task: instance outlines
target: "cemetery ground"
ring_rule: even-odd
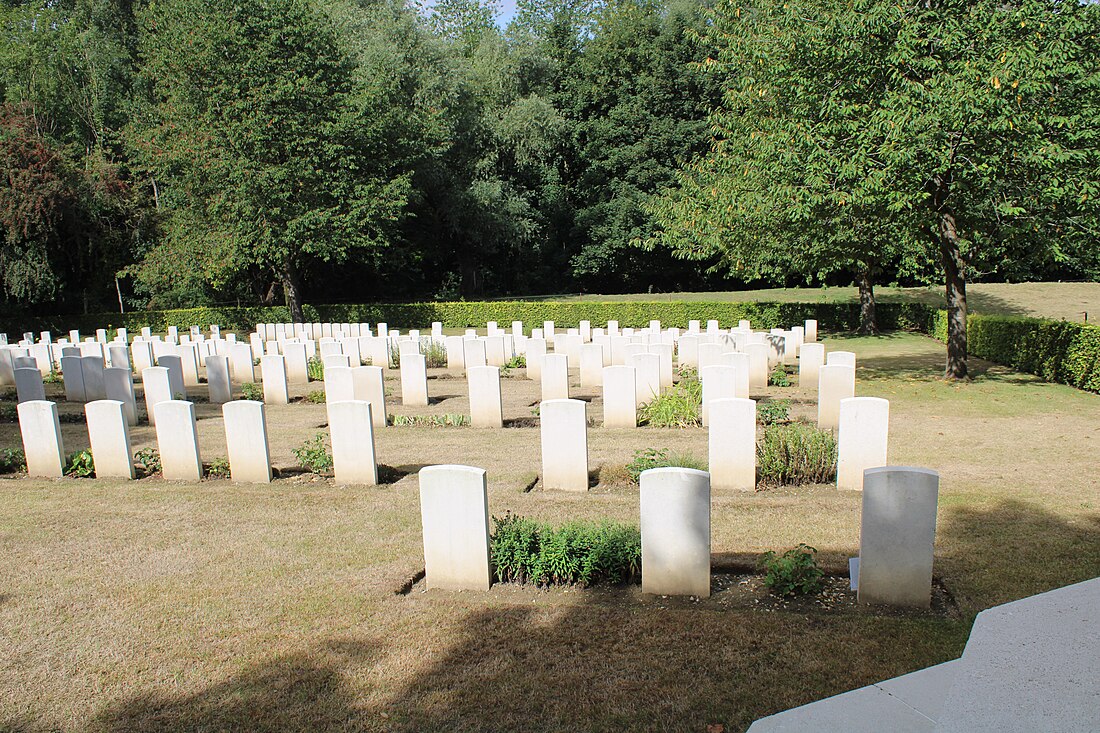
[[[1100,282],[1038,282],[1034,283],[967,283],[967,299],[970,312],[987,315],[1026,316],[1081,322],[1087,312],[1089,322],[1100,321]],[[742,301],[803,303],[808,302],[836,303],[841,302],[859,302],[858,288],[850,287],[782,288],[721,292],[609,295],[553,296],[554,300],[637,301],[672,299],[678,301]],[[939,308],[946,307],[943,285],[923,287],[898,287],[876,286],[874,295],[879,303],[915,302]]]
[[[975,380],[958,384],[941,381],[943,346],[918,334],[892,334],[876,338],[825,338],[828,349],[848,348],[858,355],[857,395],[890,399],[890,464],[933,467],[941,476],[934,574],[952,600],[936,612],[905,613],[873,608],[756,608],[710,600],[643,598],[636,587],[544,590],[497,585],[487,593],[427,591],[414,582],[423,565],[416,470],[427,464],[459,463],[488,469],[490,514],[514,513],[553,523],[574,519],[638,522],[638,488],[621,481],[622,468],[640,448],[661,448],[706,460],[706,429],[588,430],[594,487],[587,493],[550,492],[531,485],[540,467],[539,431],[532,412],[540,388],[516,369],[502,383],[506,429],[387,427],[375,432],[378,461],[391,467],[389,484],[349,488],[296,471],[292,450],[323,429],[325,406],[304,402],[266,408],[273,463],[283,475],[269,486],[235,485],[224,479],[188,484],[149,478],[136,481],[0,479],[0,625],[5,653],[0,663],[0,729],[18,731],[250,730],[507,731],[619,730],[702,731],[715,722],[740,731],[759,717],[959,656],[975,613],[990,606],[1100,575],[1100,525],[1095,458],[1100,448],[1100,397],[974,360]],[[764,552],[812,544],[826,569],[840,574],[859,549],[860,494],[810,485],[712,497],[714,568],[752,566]],[[428,408],[400,407],[397,372],[387,373],[390,414],[469,414],[465,381],[431,369]],[[202,401],[202,386],[196,408],[203,461],[226,456],[220,408]],[[796,386],[768,388],[767,395],[795,400],[791,414],[810,416],[814,402]],[[83,423],[62,424],[67,452],[88,447]],[[590,398],[589,421],[600,424],[599,389],[577,388],[573,373],[573,397]],[[144,423],[132,431],[134,451],[155,445],[154,430]],[[19,446],[18,425],[0,423],[0,447]],[[83,408],[63,401],[57,384],[46,387],[63,415]]]

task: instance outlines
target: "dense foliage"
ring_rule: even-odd
[[[576,584],[585,586],[602,581],[615,583],[629,581],[640,575],[641,557],[640,532],[636,526],[606,522],[598,523],[570,522],[560,526],[539,523],[524,517],[509,514],[503,517],[492,517],[493,527],[490,537],[490,554],[495,576],[498,581],[539,584]]]

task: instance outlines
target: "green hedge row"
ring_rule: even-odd
[[[810,319],[818,320],[820,329],[834,331],[854,330],[860,321],[858,303],[685,302],[655,301],[612,302],[497,301],[491,302],[437,302],[394,304],[358,304],[305,306],[307,321],[385,323],[403,329],[429,326],[435,320],[450,328],[484,327],[487,321],[496,321],[505,327],[517,319],[530,328],[550,319],[559,327],[576,327],[582,319],[600,325],[616,319],[622,327],[644,327],[654,318],[669,326],[687,327],[689,320],[718,319],[724,327],[735,326],[740,319],[748,319],[758,328],[786,327]],[[216,307],[37,318],[33,322],[5,324],[10,337],[28,331],[50,330],[62,334],[73,328],[89,333],[98,328],[126,328],[133,334],[145,326],[162,333],[170,326],[181,328],[217,324],[228,330],[252,330],[258,322],[290,322],[289,310],[285,306],[273,307]],[[885,330],[926,330],[932,311],[926,305],[890,303],[878,305],[879,326]]]
[[[968,315],[967,339],[968,354],[1038,376],[1048,381],[1062,383],[1093,392],[1100,392],[1100,327],[1085,324],[1020,317],[976,315]],[[945,311],[938,311],[933,315],[931,326],[926,332],[941,341],[947,341],[947,320]]]

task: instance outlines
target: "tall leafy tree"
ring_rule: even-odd
[[[1004,259],[1066,259],[1096,234],[1088,212],[1096,196],[1097,104],[1097,7],[1041,0],[957,2],[953,0],[909,3],[763,0],[747,6],[725,0],[716,5],[708,32],[720,51],[702,67],[728,81],[724,103],[712,118],[716,134],[711,153],[684,171],[681,190],[659,210],[666,227],[662,240],[687,258],[720,253],[727,261],[761,267],[799,266],[814,269],[891,260],[901,271],[914,270],[931,256],[939,257],[948,305],[947,376],[966,377],[966,271]],[[1059,236],[1049,237],[1050,227],[1060,227]]]
[[[150,6],[142,13],[142,76],[149,103],[133,127],[136,154],[160,183],[159,197],[172,216],[167,240],[148,256],[146,273],[163,273],[166,261],[197,270],[206,281],[220,284],[251,267],[271,272],[281,284],[294,320],[302,320],[303,280],[319,264],[345,261],[352,256],[373,256],[384,250],[402,213],[408,186],[404,171],[395,168],[388,144],[391,137],[373,113],[371,91],[356,87],[355,64],[332,18],[313,0],[242,0],[232,3],[208,3],[201,0],[170,0]]]

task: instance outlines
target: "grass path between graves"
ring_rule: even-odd
[[[1100,322],[1100,283],[1091,282],[1071,283],[1046,282],[1042,283],[971,283],[967,285],[968,306],[971,312],[992,315],[1017,315],[1081,322],[1087,312],[1089,322]],[[855,286],[848,287],[784,288],[719,292],[653,294],[548,296],[540,299],[563,300],[620,301],[671,300],[790,302],[858,302],[858,291]],[[925,287],[875,287],[876,299],[880,302],[918,302],[941,308],[946,307],[943,285]]]
[[[618,604],[589,590],[394,593],[423,567],[415,470],[428,463],[457,462],[489,469],[491,513],[509,510],[548,521],[587,517],[637,522],[637,489],[600,485],[584,496],[525,489],[540,464],[538,429],[387,428],[377,436],[378,460],[409,474],[392,485],[349,489],[297,474],[266,487],[236,486],[222,479],[195,484],[0,478],[0,731],[337,730],[402,731],[701,731],[717,721],[738,732],[761,716],[956,657],[962,651],[973,615],[982,608],[1100,575],[1100,528],[1095,457],[1100,449],[1100,397],[978,362],[972,383],[941,382],[942,345],[918,335],[898,334],[879,338],[826,340],[829,349],[850,348],[859,355],[857,394],[891,399],[890,462],[935,467],[942,475],[935,570],[959,603],[959,619],[877,615],[838,615],[694,607],[689,603],[642,603],[628,590]],[[838,570],[858,549],[860,496],[817,486],[713,498],[713,548],[716,555],[749,558],[805,542],[818,548],[825,564]],[[704,430],[592,430],[589,436],[592,469],[619,467],[639,448],[654,447],[706,457]],[[324,406],[301,403],[268,409],[274,465],[292,467],[292,450],[325,424]],[[399,414],[468,413],[464,382],[434,373],[428,390],[439,401],[428,408],[389,407]],[[505,419],[530,418],[537,387],[511,377],[504,383]],[[198,404],[204,460],[226,455],[217,407]],[[768,389],[768,396],[794,399],[796,414],[812,414],[813,404],[798,387]],[[69,451],[86,446],[82,424],[65,424],[63,430]],[[0,423],[0,447],[19,445],[17,426]],[[134,430],[134,450],[154,443],[150,427]],[[602,406],[595,397],[589,415],[599,421]]]

